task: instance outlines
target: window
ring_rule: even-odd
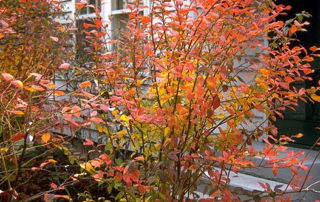
[[[129,20],[129,15],[127,14],[120,14],[116,15],[113,15],[112,18],[112,39],[119,39],[121,31],[124,30],[125,30],[127,24]]]
[[[80,14],[83,15],[95,13],[95,8],[99,8],[100,9],[101,7],[100,0],[87,0],[87,5],[80,10]],[[79,3],[82,0],[77,0],[75,1]]]
[[[76,59],[78,63],[78,65],[83,66],[93,61],[93,55],[89,53],[88,49],[89,49],[92,47],[90,43],[86,37],[88,35],[84,33],[84,24],[93,24],[92,20],[87,20],[83,19],[81,20],[77,20],[76,23],[77,30],[76,37],[76,47],[75,45],[76,53]],[[85,31],[89,32],[97,28],[90,27]]]
[[[126,5],[130,4],[133,5],[135,4],[135,0],[112,0],[112,10],[119,10],[126,9],[129,7]],[[143,0],[139,0],[139,4],[142,5],[143,5]]]

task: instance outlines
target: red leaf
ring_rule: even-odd
[[[10,82],[12,83],[11,84],[15,86],[20,89],[24,88],[23,87],[23,83],[19,80],[14,80]]]
[[[132,5],[131,4],[127,4],[128,9],[133,10],[134,9]]]
[[[32,167],[31,170],[33,171],[37,171],[41,169],[38,167]]]
[[[57,189],[57,185],[55,183],[51,183],[50,186],[51,188],[56,189]]]
[[[70,65],[69,63],[64,63],[60,65],[59,68],[60,69],[66,70],[69,69]]]
[[[75,127],[77,128],[81,126],[80,125],[69,117],[66,117],[66,120]]]
[[[50,35],[50,39],[54,41],[54,42],[58,42],[59,40],[57,37],[51,36]]]
[[[147,190],[147,186],[146,186],[139,184],[138,187],[138,189],[141,194],[145,194]]]
[[[303,171],[307,172],[309,168],[307,166],[300,164],[299,166]]]
[[[218,96],[216,95],[213,100],[212,107],[214,110],[218,108],[220,105],[220,100]]]
[[[7,73],[3,73],[1,74],[3,78],[7,81],[10,81],[14,79],[14,78],[11,74]]]
[[[78,118],[80,118],[81,114],[81,108],[79,106],[75,105],[72,107],[72,109],[73,115]]]
[[[135,169],[130,172],[130,178],[133,180],[131,181],[138,182],[139,182],[139,178],[140,174],[139,170]]]
[[[100,107],[101,110],[105,112],[108,112],[109,108],[107,105],[101,104]]]
[[[98,124],[102,122],[105,122],[100,118],[96,117],[92,117],[90,120],[95,123]]]
[[[85,146],[90,146],[94,145],[93,141],[87,138],[86,138],[85,142],[82,144]]]
[[[266,189],[266,188],[265,184],[264,184],[260,182],[258,182],[260,186],[264,189]]]
[[[18,134],[14,136],[11,140],[15,142],[16,141],[18,141],[24,138],[26,134],[24,133],[18,133]]]
[[[112,164],[112,160],[111,159],[107,154],[103,154],[98,157],[100,158],[108,164],[106,165],[111,165]]]
[[[54,195],[52,194],[45,193],[44,196],[44,201],[47,202],[52,202],[53,201]]]
[[[130,176],[128,174],[124,174],[123,176],[123,180],[126,182],[127,186],[131,186],[132,184],[132,182]]]

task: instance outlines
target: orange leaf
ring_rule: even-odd
[[[207,80],[207,84],[209,89],[213,91],[216,90],[216,82],[214,78],[213,77],[209,77]]]
[[[56,194],[55,193],[54,198],[63,198],[67,200],[68,200],[71,198],[67,195],[60,195]]]
[[[140,161],[144,161],[144,156],[139,156],[135,158],[135,160]]]
[[[41,140],[45,143],[48,143],[49,139],[50,141],[51,134],[50,133],[46,133],[44,134],[43,134],[41,138],[43,139]]]
[[[89,81],[84,81],[86,82],[82,82],[80,85],[80,88],[90,87],[91,86],[91,82]]]
[[[94,22],[97,27],[100,28],[102,27],[102,21],[100,20],[95,20]]]
[[[57,96],[61,96],[65,94],[63,91],[57,90],[53,92],[55,93],[54,94]]]
[[[7,73],[3,73],[1,74],[3,78],[7,81],[10,81],[14,79],[14,78],[11,74]]]
[[[86,29],[90,28],[88,27],[93,27],[93,25],[87,23],[83,23],[83,27]]]
[[[30,87],[37,91],[44,91],[45,89],[40,86],[36,85],[33,85]]]
[[[317,51],[319,49],[315,46],[311,46],[309,49],[314,52],[315,51]]]
[[[300,138],[304,136],[302,133],[299,133],[293,137],[297,138]]]
[[[297,27],[296,26],[292,26],[289,31],[289,36],[291,36],[297,31]]]
[[[80,10],[85,6],[86,2],[79,2],[81,3],[76,3],[75,6],[78,10]]]
[[[118,42],[117,40],[111,40],[106,43],[110,44],[114,44]]]
[[[320,102],[320,96],[319,96],[315,94],[311,94],[311,98],[316,101],[319,102]]]
[[[24,112],[17,110],[13,110],[9,112],[17,115],[24,115]]]
[[[151,18],[147,16],[142,16],[141,21],[142,23],[146,24],[151,22]]]

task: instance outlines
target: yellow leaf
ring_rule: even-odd
[[[50,141],[51,134],[50,133],[46,133],[42,135],[42,140],[44,143],[48,143],[49,139]]]
[[[117,136],[120,137],[124,137],[122,136],[128,133],[124,130],[120,130],[122,131],[117,132]]]
[[[53,159],[49,159],[48,162],[51,163],[55,163],[57,162]]]
[[[320,102],[320,96],[319,96],[315,94],[311,94],[311,98],[316,101],[319,102]]]
[[[51,88],[55,88],[55,85],[51,83],[47,85]]]
[[[129,120],[129,118],[125,115],[121,115],[120,117],[120,121],[121,120],[125,122],[128,122]]]
[[[35,89],[31,87],[25,86],[24,89],[30,92],[35,92]]]
[[[196,170],[199,166],[194,164],[190,166],[189,169],[190,170]]]
[[[103,132],[103,127],[99,124],[97,124],[96,127],[99,133],[100,131],[100,133]]]
[[[170,128],[168,127],[166,127],[164,131],[164,136],[167,137],[170,131]]]
[[[80,167],[84,169],[89,172],[93,172],[94,170],[94,169],[90,163],[88,162],[80,164]]]

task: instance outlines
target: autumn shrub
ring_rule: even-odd
[[[1,201],[8,201],[16,199],[22,200],[28,197],[31,192],[23,191],[29,187],[35,186],[32,180],[36,175],[34,171],[47,165],[55,163],[50,157],[54,148],[60,144],[63,140],[62,136],[53,135],[50,131],[60,123],[56,113],[61,109],[60,103],[55,101],[57,96],[64,92],[55,89],[54,80],[55,74],[62,70],[64,66],[60,66],[68,57],[67,43],[70,34],[66,32],[66,28],[56,21],[57,17],[60,16],[58,5],[53,2],[24,0],[19,1],[15,0],[0,1],[0,112],[0,171],[0,179]]]
[[[90,112],[85,115],[84,124],[90,121],[101,134],[101,144],[96,145],[88,138],[83,144],[98,153],[98,157],[80,163],[84,171],[93,176],[98,182],[107,184],[109,191],[116,189],[119,193],[115,198],[130,201],[183,201],[193,198],[198,198],[197,191],[198,187],[207,183],[206,193],[214,200],[222,199],[224,201],[239,200],[239,196],[230,188],[230,173],[247,168],[270,167],[275,176],[280,168],[290,168],[294,177],[289,186],[295,191],[301,191],[299,179],[297,169],[308,170],[303,164],[305,159],[297,160],[303,153],[291,154],[281,159],[278,153],[286,151],[285,142],[293,142],[295,137],[278,136],[274,122],[278,118],[283,117],[283,111],[288,108],[295,109],[299,100],[306,102],[311,100],[310,96],[317,100],[316,87],[309,89],[296,89],[292,84],[297,81],[310,80],[309,74],[313,72],[309,63],[317,56],[318,48],[313,46],[308,50],[301,46],[293,46],[292,42],[296,40],[296,32],[304,31],[307,24],[302,15],[286,22],[276,20],[278,16],[290,11],[290,6],[278,5],[273,1],[230,1],[226,0],[200,1],[194,0],[189,2],[153,0],[151,6],[149,15],[145,16],[139,11],[145,8],[137,3],[129,5],[129,20],[126,27],[121,32],[118,40],[107,40],[104,47],[110,47],[95,62],[94,68],[90,70],[91,78],[81,83],[81,105]],[[266,184],[260,184],[267,194],[260,197],[278,199],[287,197],[283,191],[271,190]],[[104,32],[96,32],[91,38],[93,44],[100,39],[102,45],[106,36]],[[251,142],[263,139],[266,143],[262,151],[256,151]],[[252,160],[257,157],[270,160],[257,164]],[[99,48],[93,46],[92,52],[96,52]],[[90,93],[93,87],[97,93]],[[101,24],[96,21],[93,27]],[[271,145],[270,138],[276,143]]]
[[[127,26],[121,30],[118,40],[111,39],[97,8],[95,18],[90,22],[83,22],[86,49],[84,54],[90,55],[85,62],[73,61],[70,56],[68,64],[61,58],[50,63],[40,64],[41,69],[52,65],[51,73],[38,75],[38,69],[31,71],[31,77],[17,77],[15,73],[8,74],[9,69],[3,70],[2,77],[4,81],[1,100],[8,94],[7,87],[13,95],[19,95],[13,102],[3,109],[2,120],[10,118],[4,125],[9,128],[12,122],[18,126],[8,135],[2,131],[1,137],[5,138],[0,150],[15,151],[16,140],[23,139],[26,146],[28,134],[38,137],[40,141],[56,146],[52,133],[48,133],[57,120],[62,120],[62,127],[53,130],[73,136],[78,135],[85,139],[83,145],[89,155],[85,158],[74,158],[67,152],[71,164],[80,165],[79,173],[70,172],[70,183],[65,185],[84,184],[84,179],[94,181],[106,189],[102,194],[112,200],[133,201],[186,201],[199,198],[199,187],[205,187],[202,191],[214,200],[230,201],[240,199],[239,194],[230,187],[230,174],[245,169],[264,167],[270,168],[276,176],[280,168],[290,168],[293,177],[289,184],[293,193],[303,191],[305,176],[298,176],[298,170],[308,170],[300,158],[303,154],[290,152],[284,158],[279,155],[287,150],[285,142],[293,142],[295,137],[278,136],[274,121],[283,117],[283,110],[296,108],[299,100],[305,101],[320,100],[316,94],[318,87],[296,89],[292,84],[297,81],[311,80],[309,74],[313,72],[309,64],[318,54],[319,49],[314,46],[308,50],[301,46],[294,46],[292,42],[296,40],[296,32],[305,31],[306,22],[302,14],[288,22],[277,21],[277,17],[286,13],[291,6],[278,5],[272,0],[198,0],[182,1],[152,0],[149,15],[142,15],[143,6],[138,2],[126,5],[130,11]],[[290,199],[285,190],[272,189],[266,184],[261,183],[262,192],[256,193],[246,192],[248,198],[277,200]],[[41,75],[50,80],[57,75],[56,68],[63,72],[68,84],[72,83],[74,87],[64,92],[42,84]],[[62,185],[53,184],[50,190],[38,196],[50,202],[54,197],[70,199]],[[25,149],[14,157],[21,159],[13,165],[19,169],[12,172],[15,177],[13,191],[18,185],[19,176]],[[59,42],[64,40],[50,33],[44,41],[56,48],[63,48]],[[39,165],[32,166],[34,171],[42,171],[44,166],[56,161],[50,158]],[[42,57],[58,56],[60,52],[50,48]],[[266,146],[260,151],[254,147],[253,141],[264,141]],[[32,109],[35,99],[37,104],[47,104],[47,108],[55,110],[56,114],[39,106]],[[82,197],[99,198],[87,191],[78,194]],[[75,4],[79,11],[89,5],[82,1]],[[48,99],[52,93],[62,96],[57,102]],[[4,182],[11,186],[10,173],[6,171]],[[1,30],[1,41],[13,33]],[[45,31],[66,31],[60,26]],[[257,164],[254,158],[269,159]],[[28,84],[29,79],[38,83],[33,87]],[[37,52],[39,47],[23,46]],[[4,162],[10,161],[7,156],[1,156]],[[31,57],[29,61],[44,61]],[[25,65],[26,70],[37,66]],[[87,136],[83,135],[85,131],[93,131]],[[92,138],[98,131],[99,137]],[[19,103],[20,98],[27,104]],[[50,124],[42,123],[50,119]],[[12,59],[8,56],[3,56],[8,60]],[[32,132],[29,124],[32,121]]]

